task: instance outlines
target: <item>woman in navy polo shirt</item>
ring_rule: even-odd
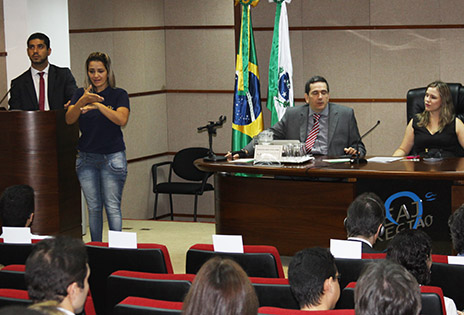
[[[110,58],[106,53],[95,52],[90,54],[86,61],[86,69],[87,73],[86,82],[87,89],[81,88],[76,91],[72,99],[66,115],[66,123],[72,124],[78,121],[81,132],[78,147],[78,155],[76,161],[76,172],[86,199],[89,213],[89,223],[92,241],[102,241],[103,209],[104,204],[106,211],[110,230],[122,231],[121,198],[127,174],[127,164],[125,152],[125,145],[121,128],[127,124],[130,111],[129,98],[126,91],[115,87],[115,79],[112,71]]]

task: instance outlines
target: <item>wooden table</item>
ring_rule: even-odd
[[[330,164],[319,158],[315,161],[297,165],[289,164],[278,166],[255,166],[249,163],[205,162],[201,159],[195,161],[195,165],[201,170],[215,173],[215,196],[216,234],[239,234],[243,236],[244,244],[266,244],[276,246],[282,255],[292,255],[297,251],[307,247],[317,246],[328,247],[330,238],[345,239],[346,233],[343,224],[347,208],[357,194],[360,181],[372,179],[379,181],[390,179],[399,180],[432,181],[431,185],[449,181],[451,188],[451,209],[443,209],[443,216],[447,216],[464,201],[464,186],[460,184],[464,179],[464,158],[455,158],[433,163],[427,163],[423,161],[398,161],[390,163],[370,163],[357,165],[348,163]],[[259,177],[249,177],[235,176],[236,173],[257,174]],[[449,234],[447,228],[442,233]]]

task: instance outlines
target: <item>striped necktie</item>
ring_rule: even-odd
[[[315,114],[317,113],[313,114],[314,120],[314,124],[305,142],[305,146],[307,154],[308,153],[310,153],[314,145],[316,139],[319,132],[319,124],[320,114]]]

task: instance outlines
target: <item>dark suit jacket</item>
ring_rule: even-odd
[[[71,99],[72,96],[77,88],[76,82],[70,70],[71,69],[58,67],[50,64],[48,76],[48,102],[51,110],[63,109],[66,102]],[[30,69],[29,69],[11,82],[10,100],[9,101],[10,109],[16,109],[30,111],[39,110],[38,99],[34,86]]]
[[[357,142],[360,138],[359,132],[353,109],[333,103],[329,103],[329,114],[328,121],[329,125],[328,136],[328,156],[337,156],[344,155],[344,148],[351,147],[355,148]],[[269,129],[274,132],[274,139],[281,139],[298,140],[301,142],[305,142],[308,132],[308,126],[309,104],[300,106],[288,107],[282,119]],[[257,141],[257,136],[255,139],[244,148],[252,155],[254,152],[253,143]],[[362,141],[359,145],[359,150],[362,156],[367,152]]]

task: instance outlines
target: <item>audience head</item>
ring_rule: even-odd
[[[94,62],[101,63],[106,70],[107,80],[108,85],[112,88],[116,87],[115,77],[112,68],[111,64],[111,60],[108,54],[101,52],[92,52],[88,57],[85,64],[85,69],[87,76],[86,74],[85,86],[93,85],[94,90],[96,89],[95,85],[91,79],[89,75],[89,67],[91,66],[91,62]]]
[[[455,250],[456,250],[458,254],[464,254],[464,203],[456,211],[451,214],[449,218],[448,223],[450,230],[453,246]]]
[[[386,260],[378,260],[378,261],[368,264],[358,279],[355,290],[355,309],[356,315],[368,315],[372,314],[385,315],[418,315],[421,309],[421,301],[420,288],[415,278],[402,266],[392,261]]]
[[[80,313],[83,308],[89,288],[88,279],[90,272],[88,265],[87,251],[84,244],[81,240],[72,238],[67,236],[56,236],[55,238],[45,239],[35,245],[26,262],[25,278],[30,299],[35,302],[50,301],[54,301],[58,302],[60,306],[75,313]]]
[[[406,229],[401,231],[391,240],[388,246],[386,258],[398,263],[407,269],[416,279],[419,284],[426,285],[430,282],[430,276],[431,278],[430,270],[432,262],[431,258],[432,248],[432,244],[431,239],[424,231],[416,229]]]
[[[340,296],[339,275],[335,263],[335,259],[328,249],[318,248],[308,248],[300,251],[295,254],[290,263],[288,269],[288,277],[293,294],[299,303],[301,309],[317,309],[326,310],[333,309]]]
[[[251,314],[256,315],[259,307],[257,296],[246,273],[237,263],[232,260],[216,256],[205,263],[200,269],[185,299],[183,306],[183,314],[199,315],[203,314],[208,315],[243,315]]]
[[[26,227],[31,225],[34,211],[34,189],[28,185],[15,185],[6,188],[0,198],[0,215],[4,226],[9,227]]]
[[[346,228],[348,237],[361,237],[367,239],[373,237],[375,241],[380,233],[385,217],[385,209],[384,204],[380,198],[374,193],[364,193],[355,198],[355,199],[350,205],[347,211],[347,215],[345,223],[345,228]]]

